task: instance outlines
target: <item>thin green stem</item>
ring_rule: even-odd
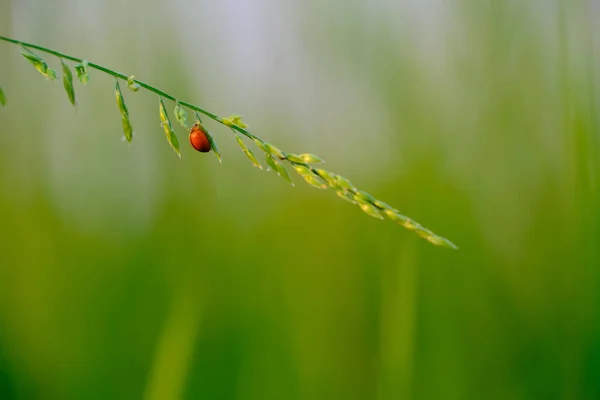
[[[174,96],[147,83],[137,79],[132,80],[145,89],[165,98],[175,102],[192,110],[199,112],[208,117],[239,132],[249,138],[254,140],[258,140],[264,143],[264,141],[243,128],[234,125],[230,126],[225,124],[220,117],[191,103],[179,100]],[[21,41],[0,35],[0,40],[22,46],[26,48],[33,49],[65,59],[72,61],[82,63],[84,59],[76,57],[38,45]],[[127,81],[129,76],[98,64],[88,61],[88,67],[95,69],[122,80]]]

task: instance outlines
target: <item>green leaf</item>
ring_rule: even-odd
[[[269,152],[266,146],[266,143],[262,141],[259,139],[256,138],[252,140],[254,141],[254,142],[257,146],[258,147],[266,153],[270,153]]]
[[[313,154],[308,153],[304,153],[299,155],[303,162],[307,164],[318,163],[324,163],[325,161],[319,157]]]
[[[179,145],[178,139],[176,133],[165,125],[164,128],[166,137],[171,147],[176,153],[179,157],[180,159],[181,157]]]
[[[386,216],[391,220],[397,222],[402,225],[407,221],[409,220],[409,218],[403,215],[398,213],[396,210],[390,209],[385,209],[383,212],[385,216]]]
[[[135,81],[135,79],[134,75],[131,75],[127,80],[127,85],[128,89],[134,92],[140,91],[139,90],[141,86]]]
[[[362,191],[359,191],[355,192],[355,200],[361,203],[370,203],[374,204],[377,201],[373,196],[366,192]]]
[[[233,126],[237,126],[240,128],[244,129],[250,127],[241,120],[242,116],[240,115],[232,115],[230,116],[225,118],[221,118],[221,122],[226,125],[231,127]]]
[[[304,163],[304,161],[298,154],[292,153],[287,153],[286,155],[286,159],[294,163]]]
[[[281,177],[287,181],[293,186],[295,186],[288,172],[279,160],[277,160],[274,156],[269,153],[265,153],[265,157],[266,161],[270,168],[275,172]]]
[[[357,204],[357,203],[354,199],[354,197],[352,193],[342,190],[337,190],[336,193],[339,197],[353,204]]]
[[[256,168],[263,169],[261,164],[260,164],[251,150],[247,148],[242,138],[236,132],[235,134],[236,140],[239,145],[244,153],[247,157],[253,164]]]
[[[265,143],[265,147],[267,152],[269,153],[273,156],[280,159],[285,159],[285,157],[283,153],[276,147],[269,143]]]
[[[375,200],[373,203],[379,208],[384,210],[385,211],[391,211],[397,213],[398,211],[394,208],[388,204],[384,202],[379,200]]]
[[[71,71],[68,65],[62,58],[61,60],[63,75],[63,85],[64,87],[70,102],[72,105],[76,105],[76,101],[74,89],[73,84],[73,76]]]
[[[48,77],[47,72],[48,74],[48,67],[46,63],[42,61],[43,62],[33,64],[37,71],[41,74],[46,77]]]
[[[53,81],[56,80],[56,72],[55,70],[51,68],[47,68],[47,71],[46,75],[49,79]]]
[[[333,177],[335,180],[337,186],[345,190],[352,191],[356,191],[356,189],[352,183],[347,179],[339,175],[334,175]]]
[[[364,212],[372,217],[379,219],[384,219],[379,210],[379,209],[372,204],[368,203],[359,203],[359,206]]]
[[[74,66],[76,73],[77,76],[79,80],[83,85],[87,84],[89,80],[88,67],[88,62],[87,60],[83,60],[82,62],[77,64]]]
[[[218,159],[219,162],[222,163],[221,157],[221,153],[214,138],[212,134],[206,130],[204,130],[204,132],[210,144],[211,149]],[[197,122],[200,123],[200,121]]]
[[[133,135],[133,129],[128,116],[127,114],[122,114],[122,123],[124,134],[125,137],[128,142],[131,143]]]
[[[29,61],[33,64],[36,65],[36,64],[45,63],[42,58],[41,58],[28,50],[24,48],[21,52],[21,54]]]
[[[124,102],[123,96],[120,87],[119,82],[120,81],[116,80],[115,87],[115,92],[116,102],[121,114],[128,114],[128,110]]]
[[[325,180],[330,187],[334,187],[335,188],[337,186],[336,181],[332,174],[329,172],[323,169],[315,169],[315,171],[319,176]]]
[[[457,246],[453,243],[447,239],[436,235],[435,234],[425,239],[427,239],[430,243],[431,243],[438,246],[456,250],[458,249],[458,246]]]
[[[165,107],[163,101],[161,97],[159,97],[159,114],[165,135],[171,147],[181,159],[181,157],[178,139],[176,134],[173,130]]]
[[[327,184],[321,177],[314,174],[311,169],[301,165],[294,165],[294,169],[304,178],[306,182],[315,187],[321,189],[325,189],[329,186]]]
[[[159,97],[159,114],[161,121],[161,122],[164,126],[165,124],[171,126],[170,121],[165,107],[163,102],[162,97]]]
[[[269,153],[265,153],[265,158],[270,170],[277,172],[277,168],[275,159]]]
[[[293,186],[295,186],[288,172],[284,166],[280,162],[276,161],[277,174],[287,181]]]
[[[35,68],[41,74],[47,78],[51,80],[56,80],[56,73],[53,69],[49,68],[45,61],[43,59],[24,48],[21,53]]]
[[[176,103],[176,105],[174,109],[174,113],[175,119],[180,125],[186,129],[188,129],[187,122],[187,112],[181,107],[179,103]]]
[[[5,94],[1,86],[0,89],[0,106],[1,104],[4,108],[6,105],[6,99]]]
[[[122,123],[124,135],[129,144],[132,140],[133,134],[133,129],[129,117],[128,110],[125,104],[124,99],[120,87],[118,79],[115,82],[115,93],[116,103],[121,114],[122,119]]]

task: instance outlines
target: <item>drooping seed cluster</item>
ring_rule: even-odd
[[[246,144],[242,136],[251,140],[263,153],[268,170],[272,170],[294,186],[293,180],[283,163],[288,163],[298,175],[311,185],[320,189],[333,189],[339,197],[357,206],[369,216],[379,219],[390,219],[424,239],[435,245],[453,249],[457,248],[453,243],[425,228],[415,221],[401,214],[388,204],[377,199],[367,192],[358,189],[347,179],[342,176],[315,166],[324,162],[320,157],[309,153],[300,154],[283,152],[271,143],[266,142],[248,131],[248,127],[239,115],[222,118],[190,103],[186,103],[165,92],[138,80],[133,75],[127,76],[102,66],[39,46],[0,36],[0,40],[23,46],[22,54],[39,72],[49,80],[56,80],[56,72],[40,57],[32,52],[32,48],[57,56],[61,62],[63,77],[63,85],[71,104],[77,105],[73,81],[73,75],[65,59],[77,62],[74,67],[78,80],[85,85],[89,79],[89,67],[116,77],[115,90],[116,104],[121,115],[124,137],[130,143],[133,137],[133,130],[119,81],[124,80],[131,92],[137,92],[142,88],[155,93],[159,98],[159,117],[168,143],[181,159],[181,152],[177,135],[172,125],[164,102],[165,98],[174,102],[173,115],[178,124],[189,131],[190,144],[195,149],[202,152],[212,151],[221,163],[221,153],[213,136],[204,126],[199,112],[231,129],[242,151],[256,168],[264,169],[254,153]],[[184,108],[194,111],[195,123],[189,128],[188,123],[188,114]],[[6,106],[5,92],[0,86],[0,105]]]

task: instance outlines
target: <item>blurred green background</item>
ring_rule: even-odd
[[[0,117],[0,399],[600,399],[600,128],[600,2],[592,0],[432,0],[360,1],[356,0],[148,1],[0,0],[0,34],[54,48],[132,75],[220,115],[243,114],[255,133],[289,152],[315,152],[328,161],[326,166],[460,246],[459,252],[437,248],[392,223],[373,220],[331,193],[310,188],[296,177],[296,187],[251,166],[225,128],[208,123],[223,151],[223,166],[213,156],[196,153],[188,146],[186,132],[177,130],[184,149],[180,161],[165,142],[154,94],[125,92],[135,134],[131,147],[121,141],[122,131],[111,78],[92,70],[89,86],[76,85],[79,107],[71,107],[60,82],[47,82],[20,56],[18,47],[0,42],[0,81],[9,100]]]

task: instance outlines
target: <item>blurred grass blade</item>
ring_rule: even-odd
[[[0,106],[1,104],[4,108],[6,105],[6,99],[5,94],[2,87],[0,87]]]

